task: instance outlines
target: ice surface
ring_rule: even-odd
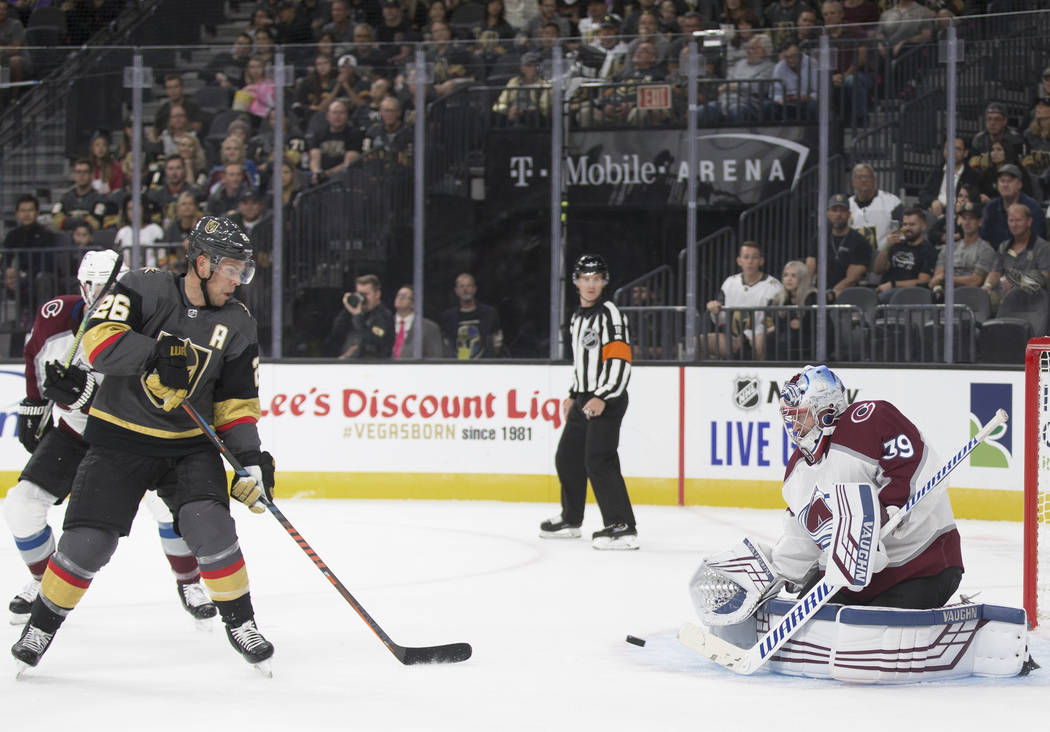
[[[491,502],[284,500],[281,509],[388,634],[403,646],[470,641],[475,656],[463,664],[406,667],[397,662],[272,517],[234,507],[260,628],[276,646],[272,680],[257,674],[232,651],[217,620],[213,633],[199,632],[180,605],[149,514],[141,511],[134,528],[58,635],[41,665],[16,682],[14,662],[0,660],[0,701],[4,731],[39,726],[78,730],[465,730],[669,730],[868,729],[977,730],[1050,729],[1050,641],[1034,640],[1034,656],[1048,666],[1026,678],[992,681],[978,679],[901,687],[864,687],[768,675],[739,677],[685,650],[673,638],[679,625],[695,618],[685,587],[701,556],[748,535],[771,541],[779,534],[780,512],[741,509],[636,506],[642,550],[635,552],[596,552],[586,540],[539,540],[538,523],[558,510],[552,505]],[[1016,605],[1021,601],[1021,524],[961,521],[965,562],[964,592],[981,591],[980,601]],[[5,603],[29,578],[10,540],[0,541],[0,595]],[[590,506],[584,530],[600,529],[597,510]],[[627,633],[648,640],[644,649],[624,642]],[[2,625],[13,644],[20,629]],[[60,526],[60,509],[53,510],[52,526]]]

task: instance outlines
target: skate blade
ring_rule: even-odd
[[[559,540],[580,538],[583,534],[579,528],[570,528],[552,532],[545,532],[541,530],[538,538]]]
[[[614,539],[607,537],[601,537],[593,540],[592,545],[595,550],[610,550],[614,551],[633,550],[639,549],[639,543],[637,537],[629,536]]]
[[[214,627],[213,618],[194,618],[196,630],[203,632],[210,633],[212,632]]]
[[[20,660],[15,659],[16,671],[15,676],[16,680],[22,679],[24,672],[33,667]]]
[[[272,675],[271,661],[268,659],[250,665],[259,673],[266,678],[272,678],[273,674]]]

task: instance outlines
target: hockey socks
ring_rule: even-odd
[[[33,578],[37,580],[41,579],[47,566],[48,561],[55,550],[55,540],[50,526],[45,525],[43,529],[34,535],[26,537],[14,537],[16,546],[23,561],[27,566]]]

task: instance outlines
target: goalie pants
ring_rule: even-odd
[[[931,609],[941,607],[947,603],[958,588],[963,574],[962,567],[951,566],[932,576],[907,579],[889,588],[875,597],[865,602],[857,602],[855,593],[843,590],[832,596],[829,602],[846,605],[864,605],[905,609]],[[797,597],[802,597],[822,578],[818,573]]]
[[[621,424],[628,405],[627,395],[608,401],[600,416],[588,419],[581,410],[590,395],[582,395],[575,398],[558,445],[555,461],[561,488],[562,519],[568,523],[578,525],[582,523],[585,506],[588,477],[606,527],[621,522],[635,528],[635,520],[626,485],[622,475],[617,451]]]

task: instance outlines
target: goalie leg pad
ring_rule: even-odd
[[[704,559],[690,582],[690,594],[700,619],[708,626],[723,626],[737,623],[751,616],[762,602],[778,593],[784,581],[775,573],[774,566],[769,559],[769,548],[756,541],[745,537],[741,542],[728,550]]]
[[[1026,613],[1020,609],[980,604],[963,604],[932,610],[909,610],[828,605],[820,611],[770,660],[770,669],[776,673],[817,678],[829,678],[856,683],[901,684],[972,676],[1005,677],[1018,675],[1028,657]],[[756,634],[762,634],[792,608],[790,602],[772,600],[758,611]]]

